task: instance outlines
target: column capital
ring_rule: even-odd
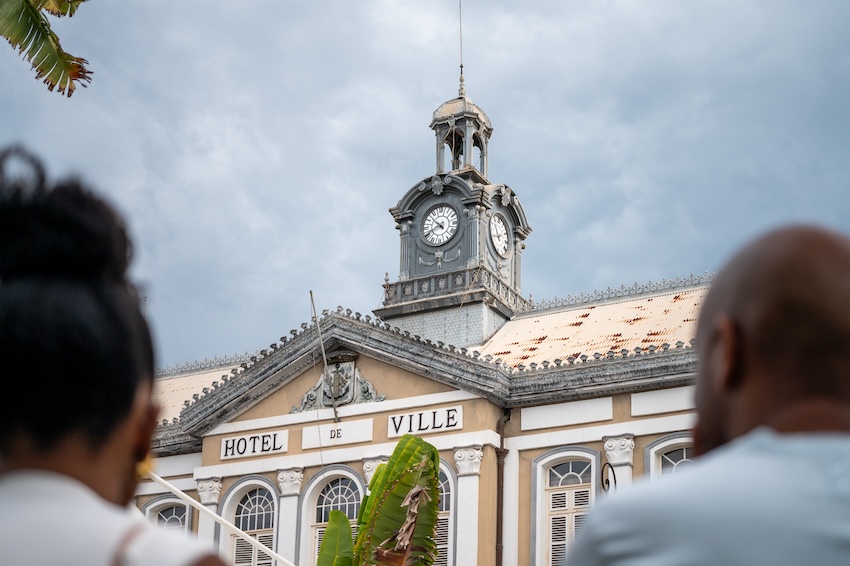
[[[373,458],[363,458],[362,461],[363,473],[366,480],[366,485],[368,487],[378,466],[383,463],[387,463],[390,457],[381,455]]]
[[[633,466],[633,452],[635,447],[634,434],[624,434],[619,436],[606,436],[602,439],[607,460],[613,467],[624,466]]]
[[[282,469],[277,470],[277,479],[281,497],[282,496],[296,496],[300,494],[301,487],[304,475],[302,467],[294,467],[296,468]]]
[[[482,445],[475,445],[464,447],[457,447],[454,451],[454,459],[458,472],[458,476],[475,475],[480,475],[480,469],[483,458],[483,452]]]
[[[222,478],[218,477],[196,479],[197,488],[197,492],[201,503],[208,506],[213,506],[218,504],[218,501],[222,487]]]

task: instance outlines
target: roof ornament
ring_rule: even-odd
[[[463,68],[462,24],[462,0],[459,0],[459,36],[460,58],[460,70],[459,89],[458,91],[459,97],[465,97],[466,93],[464,81]]]

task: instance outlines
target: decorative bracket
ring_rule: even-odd
[[[218,477],[211,478],[201,479],[196,480],[198,497],[203,505],[217,505],[221,489],[222,489],[222,480]]]
[[[295,468],[278,470],[278,474],[277,478],[281,496],[296,496],[300,494],[302,484],[304,475],[303,472],[303,468],[299,467]]]

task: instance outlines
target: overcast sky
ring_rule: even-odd
[[[46,90],[15,51],[0,44],[0,146],[19,141],[46,158],[52,176],[77,172],[112,199],[128,217],[138,250],[134,276],[144,284],[162,365],[264,348],[310,318],[309,290],[313,290],[319,310],[340,305],[365,314],[380,305],[384,272],[398,276],[398,234],[388,210],[412,186],[435,172],[434,133],[428,128],[433,110],[458,94],[457,0],[359,0],[214,2],[194,0],[90,1],[73,18],[54,22],[66,51],[89,60],[94,82],[68,99]],[[489,181],[508,184],[520,197],[533,230],[523,260],[523,293],[535,300],[716,270],[733,250],[755,234],[783,223],[805,220],[850,232],[850,5],[846,0],[686,1],[552,1],[466,0],[463,13],[464,61],[468,96],[489,115],[495,130],[490,143]]]

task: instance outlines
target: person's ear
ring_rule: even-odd
[[[133,452],[133,457],[137,463],[145,460],[150,452],[151,441],[157,425],[157,420],[159,412],[159,406],[151,401],[149,389],[141,386],[135,400],[132,414],[133,422],[133,436],[132,440]]]
[[[720,314],[714,322],[712,346],[708,355],[712,358],[709,365],[712,369],[711,385],[715,392],[721,394],[737,388],[741,380],[741,340],[739,328],[733,319],[728,314]]]

